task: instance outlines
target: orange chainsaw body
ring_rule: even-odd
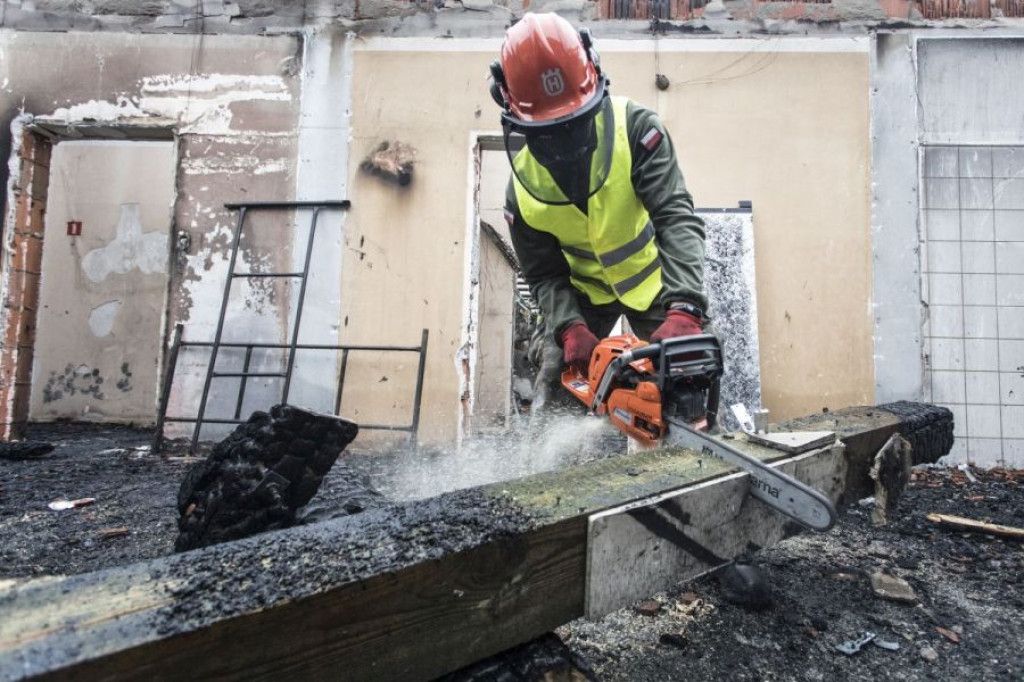
[[[633,388],[616,387],[612,390],[606,402],[597,406],[594,412],[599,415],[607,414],[612,422],[625,433],[646,445],[653,445],[666,434],[666,425],[662,418],[662,393],[655,383],[642,380]],[[611,362],[627,350],[648,344],[634,336],[629,334],[604,338],[593,352],[586,380],[571,369],[564,371],[562,377],[563,386],[586,405],[590,405],[600,382]],[[649,358],[629,363],[639,376],[653,375],[654,365]]]
[[[607,415],[613,424],[627,435],[645,445],[654,445],[666,435],[668,427],[665,420],[666,398],[662,386],[671,386],[665,380],[667,367],[660,373],[651,357],[631,361],[613,371],[608,367],[627,351],[635,352],[639,349],[651,345],[633,335],[610,336],[601,340],[592,355],[586,378],[570,368],[562,373],[562,385],[573,395],[598,415]],[[715,417],[708,411],[717,412],[717,390],[711,407],[704,404],[695,409],[691,405],[687,421],[694,430],[707,431]],[[617,377],[606,389],[604,400],[595,399],[600,392],[599,386],[610,372]],[[690,388],[690,395],[706,396],[708,392]],[[665,340],[665,344],[686,344],[686,339]],[[674,389],[670,400],[677,400],[680,394]],[[679,414],[677,405],[673,403],[671,414]]]

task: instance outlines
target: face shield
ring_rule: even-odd
[[[536,200],[549,205],[566,205],[583,203],[599,191],[607,179],[611,164],[615,125],[611,101],[602,91],[596,96],[591,104],[563,120],[526,123],[507,115],[502,117],[505,148],[517,181]],[[542,168],[532,167],[526,163],[525,155],[512,153],[511,134],[521,134],[530,153]]]

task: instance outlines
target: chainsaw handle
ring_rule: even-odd
[[[628,350],[631,359],[626,362],[629,362],[656,357],[660,354],[662,345],[660,342],[656,342]]]

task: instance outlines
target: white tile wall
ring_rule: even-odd
[[[925,210],[926,217],[924,221],[928,232],[927,237],[929,242],[941,240],[954,241],[960,239],[960,212],[956,210],[945,209]],[[987,236],[983,237],[991,242],[993,231],[993,215],[991,211],[979,212],[988,215]],[[980,234],[985,231],[985,226],[981,226],[977,228]]]
[[[998,293],[997,304],[1001,306],[1024,306],[1024,275],[998,274],[997,279]]]
[[[959,178],[958,148],[954,147],[927,147],[924,152],[924,176],[934,178]],[[1004,175],[999,177],[1008,177]]]
[[[962,326],[965,338],[998,338],[998,309],[994,306],[965,307],[962,312]]]
[[[1003,461],[1002,444],[1002,438],[978,438],[972,437],[968,439],[969,456],[969,460],[973,465],[985,468],[989,468],[1001,466]]]
[[[1013,177],[1020,174],[1020,168],[1024,168],[1024,148],[996,148],[992,150],[993,168],[993,175],[1000,178]]]
[[[1004,306],[998,309],[998,324],[1002,338],[1009,338],[1024,339],[1024,307]]]
[[[922,273],[922,296],[927,306],[925,329],[928,380],[925,391],[932,401],[954,412],[956,444],[946,461],[953,463],[968,461],[981,466],[1024,466],[1024,147],[973,147],[935,146],[923,148],[921,161]]]
[[[962,254],[962,265],[964,273],[986,274],[996,272],[996,249],[993,242],[970,242],[966,241],[954,244],[959,247]],[[929,244],[929,250],[934,245]]]
[[[1001,438],[1000,408],[998,405],[975,405],[967,404],[968,437]]]
[[[1007,438],[1024,439],[1024,406],[1003,406],[1002,409],[1003,436]]]
[[[997,301],[997,275],[989,274],[963,274],[962,279],[962,298],[964,305],[995,305]]]
[[[934,305],[954,305],[959,306],[963,304],[961,293],[962,280],[963,276],[959,274],[945,274],[932,272],[929,276],[929,287],[930,303]],[[990,303],[995,304],[995,285],[994,276],[990,276],[994,279],[991,284],[992,299]]]
[[[1024,372],[1020,373],[1015,373],[1005,372],[999,374],[1000,380],[1001,396],[1000,401],[1004,405],[1024,406]]]
[[[928,257],[927,266],[929,271],[933,273],[959,273],[963,271],[961,263],[961,245],[959,241],[931,241],[928,245]],[[977,244],[982,246],[985,244]]]
[[[956,177],[971,178],[980,178],[978,177],[991,178],[993,175],[993,167],[992,150],[988,148],[972,147],[967,148],[961,148],[959,151],[959,167]]]
[[[963,241],[983,241],[990,242],[994,239],[995,231],[995,221],[997,212],[990,210],[969,210],[960,212],[954,211],[942,211],[943,214],[948,213],[958,216]],[[1008,224],[1012,223],[1012,216],[1007,215],[1002,218]],[[937,211],[929,213],[941,213]]]
[[[924,208],[931,209],[959,209],[959,181],[955,179],[947,179],[933,178],[925,185],[924,200]],[[1000,206],[1000,208],[1017,208],[1014,206]]]
[[[964,372],[942,371],[931,371],[932,402],[943,403],[966,403],[966,381]]]
[[[993,228],[995,240],[1004,242],[1024,240],[1024,210],[997,210],[992,212],[993,218]]]
[[[993,184],[994,204],[995,209],[1024,209],[1024,177],[1014,177],[1007,179],[996,179]],[[939,201],[950,201],[945,195],[949,190],[944,187],[939,190],[942,197]],[[955,208],[955,206],[942,206],[936,205],[935,208]],[[949,183],[945,179],[943,183]]]
[[[954,337],[961,338],[964,334],[964,309],[960,306],[930,305],[929,312],[930,332],[932,336],[943,337]],[[995,318],[995,312],[993,308],[993,321]]]
[[[995,252],[996,272],[1003,274],[1024,274],[1024,242],[1002,242],[997,245]]]
[[[965,210],[969,209],[986,210],[991,209],[993,202],[993,180],[989,178],[966,179],[960,180],[960,208]]]
[[[1024,373],[1024,340],[1010,339],[999,339],[999,370],[1002,372],[1019,372]]]
[[[965,369],[965,341],[958,338],[931,338],[930,367],[935,370],[954,370],[961,371]],[[995,344],[995,340],[990,342]]]
[[[971,409],[976,406],[993,406],[995,410],[994,417],[997,428],[995,433],[986,435],[998,436],[998,407],[1000,403],[1000,391],[999,374],[995,372],[975,372],[967,371],[966,376],[966,399],[969,415]],[[972,428],[972,432],[977,430]]]
[[[964,369],[971,371],[986,371],[993,372],[998,371],[998,341],[994,339],[967,339],[963,342],[965,360]],[[944,340],[951,344],[958,343],[958,339]],[[956,369],[954,366],[948,369]]]

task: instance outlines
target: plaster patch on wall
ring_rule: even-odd
[[[144,118],[148,114],[126,97],[119,97],[113,102],[97,100],[92,100],[66,107],[59,108],[44,118],[55,119],[69,123],[77,121],[112,121],[136,118]]]
[[[194,132],[208,134],[228,134],[232,132],[232,103],[261,100],[268,101],[291,102],[292,95],[285,80],[279,76],[210,74],[206,75],[165,75],[143,78],[140,90],[141,96],[135,100],[141,109],[152,115],[178,119],[183,127],[181,132]]]
[[[118,314],[123,304],[123,301],[113,300],[104,303],[92,309],[89,318],[89,326],[94,336],[99,337],[104,337],[109,335]]]
[[[244,172],[255,175],[262,175],[287,172],[290,167],[289,159],[281,158],[264,159],[252,154],[240,154],[224,157],[205,157],[184,159],[181,164],[183,172],[189,175],[208,175],[225,173],[229,174]]]
[[[145,78],[143,92],[154,93],[163,92],[184,94],[213,93],[228,91],[250,91],[254,93],[276,91],[284,93],[286,99],[290,99],[282,77],[273,75],[215,74],[192,75],[188,74],[174,74],[172,75],[161,75]]]
[[[194,76],[187,75],[163,75],[143,78],[139,89],[140,95],[133,97],[120,96],[113,101],[93,100],[59,108],[45,118],[71,123],[78,121],[101,122],[127,122],[144,118],[151,124],[153,118],[178,123],[180,133],[219,134],[233,135],[240,132],[232,129],[233,116],[230,105],[237,102],[267,101],[288,103],[292,100],[292,94],[285,79],[279,76],[266,76],[215,74]]]
[[[167,259],[167,234],[157,231],[143,233],[140,215],[140,205],[136,203],[125,203],[122,207],[116,238],[106,246],[89,252],[82,260],[82,268],[88,278],[94,282],[104,281],[110,274],[126,274],[137,267],[143,274],[162,273],[166,271]]]

